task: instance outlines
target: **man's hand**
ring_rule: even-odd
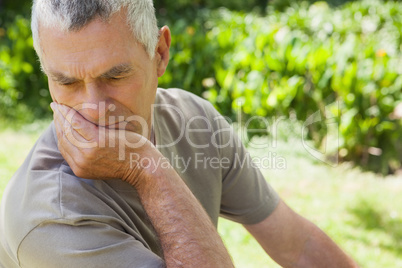
[[[137,155],[141,155],[146,159],[150,159],[154,157],[163,159],[163,157],[148,139],[141,135],[134,132],[125,130],[127,122],[122,122],[107,127],[103,126],[99,126],[87,120],[75,110],[64,105],[54,103],[50,104],[54,112],[54,118],[58,141],[58,146],[61,153],[75,174],[79,177],[90,179],[121,179],[125,181],[130,179],[130,183],[136,185],[137,183],[136,179],[141,178],[140,174],[144,175],[144,171],[140,165],[130,166],[129,160],[131,152],[135,151]],[[150,168],[151,162],[147,165],[143,165]]]

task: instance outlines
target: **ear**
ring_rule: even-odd
[[[169,26],[165,26],[160,29],[159,34],[159,40],[156,48],[156,52],[155,54],[157,62],[157,73],[158,77],[161,77],[164,73],[167,67],[169,60],[169,51],[171,43],[171,36],[170,29],[167,27]]]

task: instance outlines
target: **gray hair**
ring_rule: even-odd
[[[42,51],[40,47],[39,24],[46,27],[56,27],[62,30],[69,31],[78,31],[83,28],[96,18],[100,18],[106,21],[115,13],[125,7],[127,11],[127,22],[133,32],[134,36],[139,43],[143,45],[151,59],[153,59],[158,40],[158,28],[152,0],[34,0],[32,11],[32,16],[31,25],[34,47],[40,59]]]

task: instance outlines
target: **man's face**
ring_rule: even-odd
[[[162,75],[167,64],[163,66],[163,56],[157,53],[152,61],[141,44],[136,42],[131,30],[126,23],[126,17],[121,11],[113,15],[109,23],[96,19],[78,32],[65,32],[52,28],[40,27],[40,35],[42,51],[42,61],[43,67],[48,77],[49,88],[53,101],[72,107],[88,120],[98,125],[110,126],[121,121],[132,115],[136,115],[145,119],[150,128],[151,112],[151,106],[154,101],[157,85],[158,76]],[[141,130],[134,126],[134,130]]]

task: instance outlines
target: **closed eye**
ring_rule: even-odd
[[[122,76],[118,76],[116,77],[111,77],[107,78],[108,80],[113,81],[120,81],[128,77]]]
[[[59,82],[58,84],[62,86],[70,86],[76,83],[74,82]]]

